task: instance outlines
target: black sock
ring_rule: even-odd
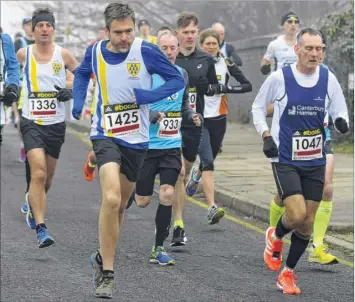
[[[172,206],[165,206],[161,204],[159,204],[157,211],[155,220],[156,226],[156,236],[155,247],[159,246],[163,246],[163,243],[165,238],[166,232],[170,224],[171,220],[172,210]]]
[[[39,224],[36,226],[36,232],[38,232],[39,228],[43,227],[46,228],[46,225],[43,223]]]
[[[281,216],[277,224],[275,232],[276,238],[277,236],[280,240],[281,239],[287,234],[293,230],[291,230],[286,228],[283,223],[282,220],[283,216]]]
[[[29,163],[27,157],[25,163],[26,179],[27,186],[26,190],[26,193],[28,193],[30,184],[31,177],[30,172],[30,168]]]
[[[100,264],[98,265],[103,265],[102,258],[101,254],[100,253],[99,251],[96,256],[96,261]]]
[[[287,260],[286,261],[286,266],[291,269],[294,269],[299,260],[305,251],[307,247],[309,242],[309,238],[307,238],[295,232],[294,232],[291,237],[291,244]]]
[[[114,275],[113,277],[114,274],[114,271],[108,270],[103,270],[103,277],[107,277],[111,274],[113,275],[111,276],[108,277],[112,277],[113,279]]]

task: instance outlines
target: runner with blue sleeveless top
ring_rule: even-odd
[[[325,130],[325,135],[324,148],[326,155],[326,165],[325,180],[322,201],[321,201],[315,217],[313,229],[313,237],[308,260],[310,262],[326,265],[331,265],[339,263],[337,257],[330,253],[328,246],[324,243],[324,239],[332,213],[333,205],[332,201],[333,193],[333,181],[334,159],[331,137],[331,130],[332,126],[331,119],[327,116],[324,122]],[[279,196],[277,195],[270,205],[270,226],[274,228],[284,212],[285,208]],[[326,45],[326,40],[322,32],[322,41],[324,45],[320,62],[321,66],[328,69],[328,66],[322,63],[325,57]],[[274,105],[272,104],[268,106],[268,116],[272,116]]]
[[[156,226],[155,243],[152,250],[150,263],[164,265],[175,265],[175,260],[168,255],[163,247],[163,243],[167,236],[168,230],[170,225],[172,212],[172,199],[176,183],[182,168],[181,155],[182,140],[180,128],[182,120],[188,120],[200,127],[201,123],[199,115],[194,112],[189,106],[188,85],[173,95],[153,104],[149,104],[150,112],[150,134],[149,149],[146,155],[144,163],[137,180],[135,200],[138,206],[145,207],[151,202],[153,193],[155,177],[158,173],[160,176],[160,187],[159,198],[160,202],[157,209],[155,221]],[[177,38],[171,33],[163,33],[158,39],[158,46],[165,54],[173,65],[179,50]],[[159,75],[153,75],[153,83],[152,89],[159,87],[165,82]],[[186,71],[180,67],[176,66],[185,79],[185,82],[188,83],[188,76]]]
[[[264,143],[263,151],[266,156],[271,159],[273,172],[278,192],[285,206],[285,212],[278,221],[276,227],[269,227],[266,232],[266,247],[264,251],[264,260],[266,265],[270,270],[279,271],[282,263],[283,237],[292,231],[290,248],[285,267],[280,273],[277,279],[277,288],[287,294],[300,294],[301,290],[296,284],[294,269],[307,247],[313,230],[313,223],[319,204],[322,199],[325,175],[326,157],[324,143],[326,137],[324,125],[328,113],[334,121],[335,130],[343,134],[349,131],[349,119],[345,99],[339,83],[333,73],[319,64],[323,51],[323,44],[320,32],[311,28],[305,28],[297,36],[297,43],[295,50],[298,57],[298,62],[276,71],[269,76],[261,87],[252,107],[253,118],[256,129],[263,138]],[[270,133],[266,120],[267,106],[274,103],[274,111],[272,125]]]

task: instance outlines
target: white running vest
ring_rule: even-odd
[[[0,93],[2,96],[4,92],[5,74],[4,75],[5,68],[5,58],[4,54],[3,49],[2,39],[0,39]],[[3,102],[0,102],[0,125],[4,125],[5,123],[5,113],[4,106]]]
[[[63,49],[56,44],[52,58],[48,63],[42,64],[37,63],[33,54],[33,45],[27,46],[26,55],[26,59],[24,69],[24,80],[23,85],[24,93],[24,97],[22,109],[22,117],[32,120],[37,124],[42,125],[50,125],[62,122],[65,120],[65,104],[60,102],[56,99],[57,91],[53,86],[56,85],[61,88],[66,88],[66,75],[65,66],[61,51]]]
[[[227,98],[225,94],[218,94],[211,96],[205,96],[205,102],[204,117],[207,118],[217,117],[222,115],[226,115],[228,113],[227,108]],[[220,57],[218,61],[215,64],[217,78],[220,84],[226,85],[226,75],[229,74],[227,66],[224,59]]]
[[[141,49],[143,40],[136,37],[126,58],[122,63],[112,65],[107,63],[103,57],[101,50],[102,41],[98,42],[93,48],[93,68],[97,82],[98,97],[96,110],[93,118],[93,122],[91,128],[91,138],[98,137],[110,137],[119,139],[129,144],[135,144],[144,143],[149,141],[149,109],[148,105],[136,105],[133,100],[134,93],[133,88],[139,88],[147,90],[151,90],[152,84],[152,77],[147,70],[142,57]]]

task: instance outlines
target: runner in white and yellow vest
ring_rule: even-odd
[[[80,119],[85,102],[90,76],[93,71],[96,79],[96,88],[98,92],[97,104],[91,128],[90,136],[97,161],[103,198],[99,218],[99,235],[100,249],[91,256],[91,263],[94,269],[94,296],[99,297],[111,298],[114,285],[114,274],[113,270],[116,246],[127,203],[137,179],[137,175],[142,167],[149,142],[149,109],[148,104],[156,102],[173,94],[184,88],[185,84],[183,76],[169,61],[157,46],[135,37],[135,13],[129,5],[118,3],[112,3],[107,6],[104,13],[105,21],[108,34],[108,40],[100,41],[89,47],[80,66],[76,71],[73,85],[74,99],[73,115],[75,119]],[[152,91],[152,74],[160,75],[166,82]]]
[[[51,186],[57,161],[65,138],[65,110],[64,103],[72,98],[72,91],[66,87],[66,67],[72,72],[79,64],[69,51],[54,44],[55,23],[53,12],[47,8],[39,8],[34,11],[32,18],[32,25],[34,34],[35,44],[22,49],[17,52],[17,57],[24,67],[24,73],[22,115],[20,123],[20,130],[23,137],[25,149],[31,169],[31,180],[29,190],[25,198],[27,208],[26,219],[28,226],[37,232],[38,247],[42,248],[54,244],[54,240],[49,234],[45,225],[46,199],[46,194]]]

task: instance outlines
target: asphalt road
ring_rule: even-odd
[[[121,234],[115,271],[116,277],[116,287],[113,301],[130,301],[134,302],[149,301],[209,301],[213,302],[226,301],[310,301],[314,302],[337,301],[353,301],[353,282],[354,278],[352,269],[344,265],[339,265],[325,268],[318,265],[309,265],[304,257],[297,268],[298,284],[303,291],[300,297],[286,296],[276,290],[276,273],[267,270],[263,262],[264,235],[227,220],[223,220],[216,226],[208,226],[206,216],[206,210],[192,203],[186,202],[185,220],[188,242],[187,247],[167,251],[178,261],[175,267],[160,267],[149,263],[150,252],[154,237],[154,220],[157,203],[156,197],[147,209],[140,209],[133,205],[127,213]],[[1,302],[98,301],[92,294],[92,271],[89,261],[89,255],[98,247],[97,230],[97,220],[100,204],[100,187],[97,179],[90,183],[86,182],[82,175],[82,169],[89,147],[73,135],[68,134],[63,148],[52,188],[48,196],[47,225],[56,242],[55,246],[41,250],[37,248],[35,232],[27,227],[24,215],[20,211],[25,185],[24,164],[18,162],[19,142],[15,129],[10,126],[4,130],[4,140],[1,150]]]

